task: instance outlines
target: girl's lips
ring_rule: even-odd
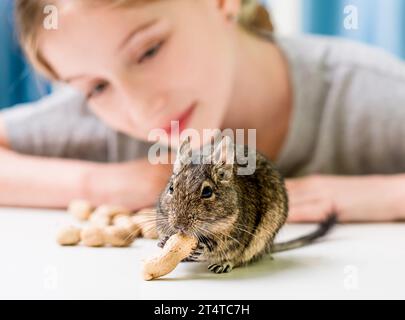
[[[187,124],[193,113],[196,106],[195,102],[191,107],[190,107],[183,113],[178,117],[170,121],[178,121],[179,127],[179,134],[185,129]],[[172,133],[172,127],[170,122],[170,124],[162,129],[169,135],[173,134]]]

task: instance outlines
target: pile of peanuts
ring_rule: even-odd
[[[95,208],[93,208],[89,202],[84,200],[76,200],[71,202],[68,208],[68,212],[76,219],[86,224],[83,228],[74,226],[68,226],[59,231],[57,238],[57,242],[63,246],[75,246],[81,244],[88,247],[102,247],[106,246],[119,247],[127,247],[131,245],[137,237],[142,237],[152,239],[158,239],[156,227],[156,209],[145,209],[134,213],[127,209],[119,206],[105,205]],[[162,251],[157,255],[145,261],[142,272],[143,278],[147,281],[162,277],[174,270],[181,260],[187,257],[197,245],[197,241],[195,238],[181,234],[174,234],[167,242]]]
[[[84,200],[76,200],[71,202],[68,208],[68,212],[76,219],[82,222],[87,222],[87,225],[82,228],[73,226],[66,227],[59,231],[57,238],[57,242],[63,246],[75,246],[81,244],[90,247],[101,247],[105,246],[122,247],[128,247],[139,237],[154,239],[158,239],[155,220],[156,213],[155,209],[145,209],[134,213],[127,209],[119,206],[107,205],[103,205],[94,209],[89,202]]]

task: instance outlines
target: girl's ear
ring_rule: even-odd
[[[239,15],[241,7],[241,1],[243,0],[216,0],[217,2],[218,7],[223,13],[225,17],[229,20],[235,20]]]

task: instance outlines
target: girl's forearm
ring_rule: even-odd
[[[392,183],[391,186],[391,190],[387,190],[387,193],[391,193],[393,196],[395,200],[392,206],[392,210],[394,214],[394,220],[396,220],[405,221],[405,207],[404,203],[405,195],[405,174],[397,174],[399,175],[394,175],[389,177],[389,179]],[[382,195],[383,197],[388,195]]]
[[[146,158],[126,163],[105,165],[99,166],[89,171],[86,175],[84,192],[96,205],[106,203],[119,204],[135,210],[147,207],[154,206],[157,202],[159,195],[164,188],[172,172],[172,165],[169,164],[165,165],[161,164],[153,165]]]
[[[286,180],[290,202],[289,220],[292,222],[317,222],[323,220],[331,213],[337,213],[340,221],[345,222],[390,222],[400,220],[405,220],[405,206],[403,205],[405,197],[405,174],[399,174],[395,175],[340,176],[318,175]]]
[[[88,199],[94,206],[107,203],[124,205],[136,209],[154,205],[160,192],[164,187],[171,172],[171,165],[152,165],[145,159],[122,164],[104,164],[73,160],[43,158],[23,155],[4,149],[0,147],[0,206],[9,206],[37,207],[48,208],[65,208],[72,199]]]
[[[85,188],[86,184],[85,180],[87,175],[98,165],[96,164],[78,161],[51,159],[21,155],[6,149],[0,148],[0,205],[5,206],[18,206],[56,208],[60,208],[65,207],[72,199],[84,197],[86,192]]]

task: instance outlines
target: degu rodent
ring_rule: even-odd
[[[160,241],[158,246],[163,247],[169,237],[178,232],[194,236],[198,239],[198,246],[185,261],[208,261],[210,270],[216,273],[230,272],[234,268],[256,261],[265,255],[300,247],[310,243],[327,233],[336,222],[336,217],[332,214],[315,232],[294,240],[282,243],[274,243],[274,238],[286,221],[288,213],[288,198],[283,178],[268,159],[257,151],[244,145],[234,144],[231,138],[225,136],[212,150],[210,154],[192,152],[189,137],[183,141],[177,151],[177,156],[172,175],[165,189],[160,196],[157,207],[157,227]],[[254,156],[256,160],[256,168],[253,174],[245,175],[238,174],[237,168],[245,165],[239,165],[235,158],[241,151],[245,157]]]

